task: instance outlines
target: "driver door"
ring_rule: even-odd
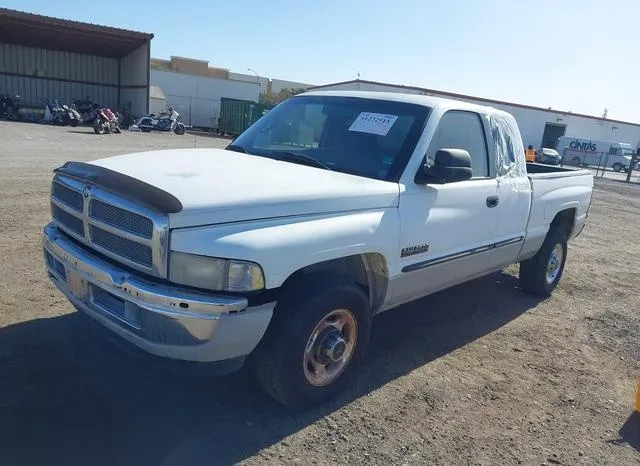
[[[442,116],[426,155],[431,162],[437,150],[447,148],[463,149],[471,154],[473,177],[469,180],[444,184],[409,184],[401,195],[399,208],[401,227],[400,275],[394,281],[391,300],[394,306],[427,295],[477,276],[494,267],[491,252],[497,230],[499,206],[497,180],[490,175],[488,147],[483,123],[479,114],[465,111],[449,111]]]

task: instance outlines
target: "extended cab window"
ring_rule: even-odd
[[[469,152],[471,158],[473,177],[489,177],[487,145],[484,130],[479,114],[463,111],[448,111],[441,119],[435,133],[430,145],[429,151],[427,155],[430,161],[433,161],[436,152],[440,149],[448,148],[459,149],[463,149]]]
[[[430,108],[419,105],[395,101],[335,96],[318,95],[294,97],[287,100],[270,111],[234,141],[230,148],[250,154],[299,163],[351,174],[388,181],[397,181],[405,167],[423,130]]]

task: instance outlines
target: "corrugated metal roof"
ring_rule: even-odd
[[[153,34],[139,32],[51,17],[14,10],[0,8],[0,42],[57,50],[117,58],[125,56],[153,38]]]
[[[448,92],[413,86],[409,86],[380,82],[356,79],[329,84],[311,87],[308,91],[323,89],[338,85],[363,83],[362,84],[380,85],[400,89],[419,91],[429,94],[455,99],[469,99],[490,104],[496,104],[541,111],[551,113],[597,120],[605,122],[610,122],[636,126],[640,126],[640,123],[609,119],[605,119],[596,116],[576,113],[533,106],[479,97]]]

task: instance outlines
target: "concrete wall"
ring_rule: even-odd
[[[259,88],[254,78],[254,82],[249,82],[189,75],[167,71],[151,70],[151,85],[160,87],[165,95],[167,106],[172,106],[179,112],[184,123],[193,126],[207,128],[215,128],[219,119],[221,98],[230,98],[258,102],[259,96]]]
[[[490,103],[470,98],[461,100],[481,105],[488,105],[512,113],[518,122],[525,146],[530,144],[536,147],[540,147],[546,123],[562,124],[566,126],[565,135],[571,137],[587,138],[630,143],[635,148],[640,142],[640,125],[626,123],[614,122],[608,120],[589,118],[558,112],[533,109],[504,104]],[[376,84],[355,82],[336,85],[323,86],[317,90],[353,90],[398,92],[422,95],[430,95],[438,97],[448,97],[437,93],[429,93],[415,89],[408,89]]]
[[[268,92],[270,79],[267,77],[258,77],[254,74],[246,74],[229,72],[228,75],[229,79],[232,80],[241,81],[251,83],[260,83],[260,93],[265,94]]]
[[[149,77],[149,44],[146,43],[128,55],[120,59],[120,104],[118,108],[128,109],[132,114],[139,117],[148,113],[149,93],[148,81]]]
[[[20,94],[22,105],[44,107],[47,100],[52,101],[57,98],[70,105],[74,99],[82,99],[89,97],[99,104],[116,108],[118,101],[118,63],[116,59],[109,58],[0,43],[0,93]]]

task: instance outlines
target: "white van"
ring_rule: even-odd
[[[631,163],[633,152],[632,145],[625,143],[599,140],[575,138],[564,136],[558,139],[557,149],[561,156],[564,164],[581,165],[610,168],[617,172],[623,171],[627,171]]]

